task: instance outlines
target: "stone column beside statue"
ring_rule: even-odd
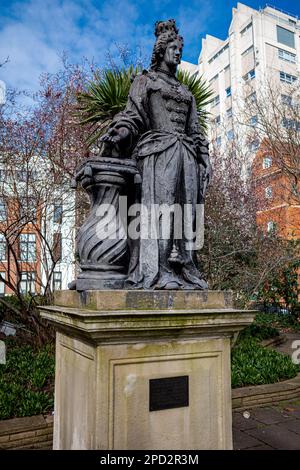
[[[125,195],[129,187],[134,187],[134,177],[139,173],[134,160],[102,157],[101,159],[87,159],[79,168],[75,177],[75,187],[79,183],[88,194],[90,199],[90,211],[85,221],[78,231],[76,241],[80,272],[72,288],[81,291],[93,289],[119,289],[124,287],[124,282],[127,277],[129,260],[129,248],[127,240],[127,220],[125,220],[120,208],[120,196]]]
[[[77,235],[77,254],[80,271],[69,291],[55,292],[55,305],[40,307],[41,315],[57,328],[56,356],[54,449],[122,449],[193,450],[232,449],[230,349],[240,330],[252,323],[255,312],[238,310],[234,306],[232,292],[209,291],[204,274],[197,263],[198,207],[203,205],[211,174],[207,142],[199,125],[195,100],[190,91],[176,79],[176,70],[182,55],[183,42],[173,19],[155,24],[155,41],[150,69],[137,75],[132,83],[126,108],[114,118],[106,134],[102,137],[103,151],[96,158],[83,162],[74,179],[89,193],[91,209]],[[134,202],[140,206],[136,226],[140,229],[137,237],[131,236],[128,227],[130,212],[121,211],[122,197],[127,197],[129,210]],[[163,218],[166,208],[170,218]]]

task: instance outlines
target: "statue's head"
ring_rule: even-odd
[[[164,22],[159,21],[155,23],[155,31],[156,41],[153,49],[151,63],[151,69],[155,70],[161,63],[164,59],[168,47],[174,49],[172,54],[170,50],[170,59],[173,55],[175,60],[176,55],[180,55],[179,56],[176,66],[179,63],[182,55],[183,43],[183,38],[178,33],[178,29],[174,19],[170,19]]]

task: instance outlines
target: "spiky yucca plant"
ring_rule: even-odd
[[[107,70],[102,73],[96,71],[94,80],[89,83],[85,92],[77,94],[79,117],[80,115],[80,123],[84,125],[90,125],[90,133],[87,142],[90,146],[97,141],[106,131],[114,116],[125,108],[132,79],[140,70],[136,67],[131,66],[127,69],[115,70]]]
[[[95,73],[95,79],[89,83],[85,92],[77,94],[78,108],[81,124],[86,125],[90,125],[90,133],[87,142],[89,146],[95,143],[106,131],[114,116],[125,108],[132,80],[135,75],[140,72],[139,68],[131,66],[127,69],[115,70],[108,70],[102,73],[98,72]],[[190,75],[188,72],[179,70],[177,76],[180,82],[184,84],[191,92],[195,98],[200,123],[203,129],[206,130],[208,114],[204,109],[210,100],[212,93],[208,86],[202,78],[195,75]]]

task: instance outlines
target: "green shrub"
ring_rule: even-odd
[[[263,340],[277,337],[280,334],[278,329],[270,325],[261,325],[255,322],[254,322],[243,330],[242,331],[239,336],[239,341],[240,341],[247,338],[256,338],[259,340]]]
[[[7,355],[7,363],[4,365],[0,365],[0,419],[5,419],[15,417],[30,416],[47,412],[53,408],[53,391],[55,360],[53,345],[48,345],[39,350],[35,350],[30,346],[16,346],[7,341],[8,346]]]
[[[282,329],[283,328],[290,328],[296,331],[300,331],[300,323],[295,316],[290,314],[272,313],[267,313],[261,312],[256,315],[255,323],[262,325],[267,325]]]
[[[300,370],[300,366],[293,364],[290,357],[272,350],[262,347],[256,338],[247,338],[237,344],[232,350],[232,384],[233,388],[249,385],[257,385],[274,383],[295,377]]]

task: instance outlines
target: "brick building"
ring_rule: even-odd
[[[286,239],[300,239],[300,203],[299,199],[300,191],[300,187],[294,189],[292,179],[287,176],[278,163],[275,155],[271,154],[266,143],[263,142],[253,161],[252,170],[253,185],[257,200],[257,224],[267,233],[276,230],[277,234]]]

